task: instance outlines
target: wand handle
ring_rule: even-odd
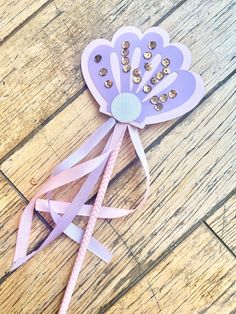
[[[90,215],[87,226],[84,233],[80,246],[70,277],[63,299],[60,309],[58,314],[66,314],[76,283],[79,274],[85,257],[89,242],[93,232],[99,212],[101,208],[102,204],[112,173],[114,167],[116,162],[121,145],[122,144],[123,136],[122,136],[114,147],[111,153],[106,166],[98,192],[96,197],[95,202]]]

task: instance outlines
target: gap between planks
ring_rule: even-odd
[[[86,85],[75,94],[71,97],[59,108],[42,123],[37,127],[20,142],[11,150],[0,159],[0,165],[16,152],[22,147],[47,124],[70,104],[80,96],[84,92],[87,90]],[[236,68],[222,80],[217,83],[212,89],[208,91],[196,107],[192,110],[184,115],[180,118],[172,125],[168,128],[154,141],[146,148],[145,147],[145,152],[149,151],[152,147],[160,143],[163,138],[170,133],[173,129],[193,112],[197,108],[212,95],[221,87],[231,78],[236,74]],[[138,158],[137,157],[131,161],[131,162],[112,178],[111,183],[121,176],[126,170],[136,162],[137,162]]]
[[[49,122],[50,120],[54,118],[54,116],[61,111],[72,102],[73,102],[73,100],[77,98],[79,95],[76,94],[70,98],[69,99],[70,102],[68,104],[67,102],[65,103],[55,112],[47,119],[43,122],[43,124],[38,127],[40,128]],[[159,136],[157,140],[148,146],[146,150],[147,151],[152,147],[150,146],[157,144],[172,130],[183,120],[187,117],[185,115],[182,119],[181,117],[182,120],[178,120],[174,125],[160,136]],[[222,86],[229,76],[231,77],[235,72],[234,70],[232,73],[221,82],[218,83],[215,87],[210,90],[206,96],[212,91],[211,95],[212,93],[213,95],[214,91],[218,89],[217,86],[218,84],[222,84],[219,86]],[[113,182],[125,172],[130,166],[136,162],[134,159],[130,164],[120,171],[121,172],[117,174],[116,178],[113,179]],[[30,137],[34,136],[32,134],[35,130],[30,133]],[[169,253],[167,251],[167,255],[171,252],[170,250]],[[36,131],[35,134],[38,131],[36,127]],[[23,141],[18,144],[20,144],[25,140],[25,138]],[[208,98],[209,96],[204,99],[204,100]],[[87,88],[83,87],[85,91],[85,89]],[[80,94],[81,94],[79,90],[78,92]],[[74,98],[74,99],[71,98],[75,97]],[[216,207],[218,205],[217,203]],[[192,229],[191,227],[190,230]],[[180,244],[182,241],[179,243]],[[173,249],[175,248],[174,246]]]
[[[204,220],[202,221],[208,229],[217,240],[232,254],[235,259],[236,257],[236,255],[230,248],[220,237],[211,227],[207,222],[207,221]]]
[[[41,123],[48,116],[47,113],[45,117],[41,117],[40,112],[38,112],[38,113],[41,118],[37,123],[37,119],[34,121],[32,127],[31,126],[25,135],[23,131],[22,135],[21,137],[21,132],[20,130],[19,140],[19,142],[17,138],[16,142],[13,137],[12,139],[13,141],[9,148],[12,149],[20,142],[26,138],[28,134],[32,134],[29,132],[33,132],[35,127],[37,127],[41,119]],[[63,101],[59,101],[61,102],[57,105],[55,102],[51,102],[50,99],[49,100],[47,104],[50,107],[50,103],[53,104],[51,105],[56,107],[54,108],[50,108],[53,109],[48,113],[51,114],[55,111],[55,108],[58,108],[66,101],[77,92],[80,86],[84,84],[84,83],[81,79],[78,87],[73,89],[73,92],[69,93],[68,96],[63,98]],[[187,7],[185,4],[183,7],[182,5],[180,10],[174,10],[173,6],[173,2],[172,5],[172,12],[171,18],[176,12],[173,11],[177,11],[177,17],[179,11],[181,12],[187,9],[187,14],[188,12],[188,1],[187,3]],[[197,16],[193,15],[192,18],[194,23],[194,20],[198,20],[198,14],[202,14],[203,12],[197,10],[196,15]],[[207,55],[210,51],[213,56],[215,56],[214,59],[217,59],[216,55],[213,50],[214,49],[209,49],[211,50],[207,52]],[[164,11],[162,16],[162,20],[164,20],[164,17],[169,15],[164,15],[165,12],[168,12],[168,9],[170,9],[169,5],[166,11]],[[191,34],[192,29],[195,29],[199,23],[194,26],[196,27],[191,28],[192,26],[192,22],[190,26],[189,24],[190,32]],[[22,106],[26,108],[23,108],[27,111],[29,109],[26,109],[27,107],[27,103]],[[46,110],[47,109],[44,105],[42,108],[42,110]],[[30,106],[28,105],[31,109],[31,105],[32,105],[32,109],[34,105],[34,102],[33,102]],[[5,152],[3,150],[2,155],[4,155],[6,154],[6,149]],[[74,70],[78,71],[78,68],[73,67]],[[71,62],[71,66],[72,66],[74,62],[72,59]],[[29,63],[24,63],[24,66],[27,66],[28,64]],[[179,29],[177,34],[181,33],[181,29],[180,31]],[[211,88],[214,84],[214,83],[213,81],[211,84]],[[203,6],[204,8],[203,3],[202,5],[200,1],[199,5]],[[180,40],[182,41],[183,37],[180,36]],[[202,40],[203,44],[204,45],[205,40]],[[205,71],[203,69],[201,72],[205,73]],[[40,83],[42,83],[43,78],[42,77]],[[157,14],[160,12],[158,11],[154,13]],[[154,24],[157,25],[160,23],[158,22]],[[229,9],[227,6],[227,11],[225,12],[229,11]],[[208,6],[210,5],[210,1],[207,5]],[[228,69],[231,71],[232,67]],[[9,138],[10,142],[11,142],[11,137]],[[50,48],[53,49],[54,45]],[[167,20],[167,24],[167,26],[169,22]],[[144,22],[143,21],[141,25],[143,25]],[[68,38],[68,35],[66,35],[66,38]],[[218,62],[214,62],[215,65]],[[46,98],[47,100],[48,98],[51,94]],[[44,14],[40,14],[39,16],[43,15]],[[211,20],[212,19],[209,19],[209,23]],[[23,31],[23,33],[25,29],[24,27]],[[184,35],[185,37],[188,33]],[[203,38],[203,36],[199,36],[202,38]],[[9,131],[9,128],[6,129]],[[186,2],[182,2],[182,4],[184,3]],[[151,18],[149,16],[149,18],[147,20]],[[153,22],[152,20],[152,24],[153,26]],[[54,92],[55,92],[54,88],[53,91]],[[9,98],[10,100],[11,102],[11,98]],[[30,118],[34,118],[34,116]],[[202,19],[204,16],[203,14]],[[30,23],[26,24],[29,25]],[[195,42],[191,43],[194,44]],[[17,57],[18,55],[14,56]],[[211,73],[214,74],[215,72]],[[220,75],[219,80],[221,77]],[[11,103],[10,106],[12,107]],[[13,40],[9,41],[12,42],[12,41]],[[228,60],[229,62],[231,61],[229,60]],[[60,64],[61,63],[57,64],[60,65]],[[29,76],[25,77],[28,78],[28,77]],[[71,86],[73,85],[74,87],[73,83]],[[37,114],[36,117],[38,117]],[[52,7],[54,6],[49,6]],[[227,19],[229,20],[228,17]],[[222,24],[218,25],[219,26]],[[78,35],[77,37],[79,38]],[[197,64],[199,61],[198,59],[198,61]],[[228,70],[227,72],[229,73]],[[14,79],[13,81],[15,82]],[[14,111],[14,106],[13,109]],[[43,12],[45,12],[44,10]],[[168,20],[170,19],[166,19]],[[192,42],[191,40],[190,42]],[[189,46],[191,46],[190,44]],[[222,53],[224,53],[223,51]],[[23,98],[25,98],[24,96]],[[28,117],[28,115],[26,116]],[[0,161],[1,163],[1,159]],[[177,6],[176,7],[177,9]],[[70,36],[69,37],[70,39]],[[16,64],[17,66],[17,63]],[[29,116],[30,117],[30,114]],[[7,150],[8,152],[8,149]]]
[[[130,290],[142,279],[150,272],[169,255],[184,241],[185,241],[203,222],[221,244],[231,253],[233,257],[236,257],[229,247],[221,240],[209,226],[205,221],[212,215],[220,208],[232,197],[236,194],[236,187],[224,198],[219,202],[211,209],[210,209],[208,213],[194,225],[190,228],[178,239],[165,250],[155,261],[152,265],[139,276],[137,276],[133,282],[129,286],[116,296],[110,301],[102,307],[99,313],[104,313],[112,306]],[[0,284],[2,284],[7,278],[11,276],[14,272],[9,272],[0,279]],[[22,195],[14,185],[12,187],[22,198]],[[36,245],[34,249],[40,245],[44,241],[42,240]],[[11,182],[7,177],[9,184],[11,184]],[[112,229],[117,233],[113,226]],[[4,174],[4,178],[6,177]]]
[[[235,305],[234,298],[236,290],[235,281],[235,270],[236,262],[224,247],[222,247],[204,224],[202,224],[179,246],[130,290],[127,294],[110,308],[106,313],[112,314],[127,313],[162,313],[232,313]],[[103,313],[99,310],[98,313]]]
[[[79,89],[76,93],[69,98],[56,110],[50,115],[40,124],[32,131],[21,141],[13,148],[6,154],[0,159],[0,165],[14,153],[18,150],[30,139],[40,130],[56,116],[62,111],[76,99],[86,90],[87,90],[87,86],[85,84],[83,87]],[[49,0],[30,16],[26,21],[21,24],[21,28],[20,25],[13,31],[8,35],[6,40],[4,39],[1,43],[0,41],[0,46],[8,39],[24,26],[25,24],[43,10],[49,4],[54,1],[53,0]],[[160,25],[161,23],[173,13],[184,4],[187,0],[182,0],[174,6],[155,23],[152,26],[152,27]]]
[[[205,221],[211,216],[220,208],[232,197],[236,194],[236,188],[234,188],[231,192],[211,209],[209,211],[206,215],[195,224],[186,231],[181,237],[168,247],[163,252],[148,269],[143,271],[140,275],[136,277],[134,281],[126,288],[121,291],[123,292],[118,293],[115,297],[102,307],[100,311],[99,310],[99,314],[103,314],[120,299],[130,290],[142,279],[150,272],[161,262],[169,255],[174,251],[174,249],[187,239],[202,223],[204,223],[220,242],[232,255],[234,257],[236,257],[234,253],[232,251],[214,232],[208,225]]]
[[[0,175],[11,187],[25,203],[28,204],[29,202],[28,200],[14,184],[0,169]],[[47,221],[38,211],[34,211],[35,214],[44,225],[50,230],[52,230],[52,227]],[[35,246],[36,247],[38,244]]]
[[[29,16],[21,23],[16,27],[0,41],[0,47],[9,39],[14,35],[27,24],[27,23],[41,12],[42,12],[44,8],[46,8],[49,4],[53,2],[53,0],[49,0],[46,2],[34,12]]]
[[[176,121],[175,123],[168,128],[154,141],[145,148],[145,154],[155,146],[160,144],[163,139],[172,131],[195,110],[202,104],[230,79],[232,77],[236,74],[236,69],[226,77],[221,81],[220,81],[206,94],[195,108],[191,111],[187,113]],[[63,108],[61,107],[49,117],[26,138],[30,139],[39,130],[51,120],[68,105],[74,101],[77,97],[87,89],[85,86],[84,88],[80,90],[76,96],[75,95],[68,100],[68,102],[63,105]],[[132,160],[113,177],[108,185],[112,185],[116,181],[132,166],[138,162],[137,156]],[[1,169],[0,173],[10,185],[19,195],[24,201],[28,203],[29,201],[14,184],[5,174]],[[45,225],[49,230],[52,230],[52,227],[39,212],[35,212],[38,217]],[[18,149],[25,144],[24,140],[18,144],[13,150]],[[10,157],[6,154],[2,160],[0,160],[0,164],[6,159]],[[93,201],[96,196],[96,192],[88,201],[90,202]],[[14,152],[10,151],[9,154],[10,155]]]
[[[53,0],[49,0],[46,2],[28,17],[21,23],[17,26],[7,35],[0,41],[0,46],[1,46],[9,39],[14,35],[21,29],[30,21],[46,8],[50,3],[52,3],[56,6]],[[177,9],[183,5],[187,0],[182,0],[174,6],[165,14],[155,23],[154,22],[153,26],[157,26],[162,22]],[[62,13],[63,12],[59,12],[59,13],[56,17],[52,18],[54,19],[61,15]],[[49,21],[47,25],[51,22],[52,21]]]
[[[194,225],[182,236],[172,245],[167,248],[160,257],[157,261],[158,264],[163,258],[171,252],[172,252],[174,248],[185,240],[188,235],[196,229],[199,225],[203,221],[208,218],[219,208],[233,195],[236,193],[236,189],[234,189],[221,201],[212,208],[207,215],[202,218],[198,223]],[[193,110],[186,114],[175,122],[173,125],[166,130],[154,141],[144,150],[147,152],[153,147],[159,144],[171,131],[189,115],[190,115]],[[236,73],[236,70],[234,70],[226,77],[221,81],[216,84],[204,97],[201,101],[196,108],[198,107],[219,89],[225,83]],[[134,158],[134,159],[111,179],[110,184],[112,184],[116,181],[133,165],[138,161],[138,158]],[[24,201],[29,202],[26,198],[21,192],[11,181],[1,170],[0,172],[11,186],[19,195]],[[39,219],[45,224],[48,229],[52,229],[51,225],[39,214],[41,213],[36,213]],[[0,279],[0,283],[6,280],[12,273],[8,273],[8,274],[1,278]],[[89,200],[89,201],[93,200],[96,194]],[[234,255],[230,248],[227,247],[232,254]],[[153,268],[151,266],[150,270]],[[129,287],[126,288],[129,289]],[[154,266],[155,267],[156,263]]]

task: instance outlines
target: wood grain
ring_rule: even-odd
[[[161,306],[172,306],[177,299],[181,309],[191,309],[189,304],[198,310],[205,310],[210,313],[217,312],[222,308],[225,313],[235,310],[231,307],[235,287],[231,267],[235,266],[224,248],[202,227],[182,243],[188,234],[199,225],[201,218],[216,208],[219,202],[232,209],[233,199],[228,197],[235,185],[235,113],[234,94],[235,78],[232,74],[235,66],[234,49],[234,18],[235,4],[229,0],[218,3],[212,0],[166,1],[157,4],[152,1],[144,4],[140,1],[118,1],[109,5],[105,2],[76,2],[54,0],[5,41],[0,48],[1,63],[5,66],[0,68],[0,107],[2,139],[0,156],[7,156],[2,164],[2,170],[28,199],[32,196],[56,164],[91,134],[107,118],[97,114],[97,106],[87,91],[82,92],[84,84],[79,67],[81,51],[90,40],[99,36],[110,38],[114,31],[129,20],[129,24],[137,25],[143,30],[160,20],[174,41],[180,41],[190,47],[194,57],[192,69],[202,75],[206,83],[207,96],[204,102],[185,119],[146,128],[141,135],[146,150],[152,178],[151,194],[145,207],[126,219],[109,222],[98,221],[94,236],[114,252],[112,264],[106,265],[93,255],[88,253],[70,308],[70,313],[103,313],[116,300],[126,293],[129,300],[133,291],[139,291],[139,279],[146,298],[153,297],[146,305],[145,313],[157,306],[154,294],[159,287],[155,281],[156,270],[162,264],[158,279],[162,283]],[[77,246],[63,236],[59,240],[8,277],[0,287],[0,313],[40,313],[47,314],[57,313],[74,259]],[[143,176],[127,138],[115,172],[116,177],[107,194],[107,205],[131,207],[139,202],[144,183]],[[17,206],[7,211],[8,204],[17,203],[7,187],[2,186],[3,195],[7,194],[7,201],[0,196],[4,209],[0,217],[5,225],[3,237],[4,258],[3,275],[9,268],[11,257],[5,248],[13,247],[16,235],[8,236],[6,230],[14,231],[18,222],[8,216],[20,217]],[[69,200],[78,188],[79,182],[56,194],[57,198]],[[165,261],[156,266],[166,253],[179,243],[183,244],[169,257],[170,265]],[[219,236],[220,220],[220,210],[210,225]],[[166,276],[178,266],[183,273],[177,273],[174,281],[167,281]],[[185,301],[175,292],[179,289],[186,297],[190,287],[193,294]],[[40,235],[46,235],[35,225],[32,241]],[[142,309],[140,303],[132,304],[128,302],[132,311]],[[123,298],[110,310],[118,311]],[[199,258],[199,262],[205,261],[200,268],[193,262]],[[190,278],[184,276],[191,268]],[[235,237],[230,226],[230,238]],[[149,285],[147,279],[152,282],[153,292]],[[81,219],[79,225],[85,225],[85,220]],[[232,241],[227,235],[226,244]],[[18,206],[23,209],[24,203]]]
[[[235,195],[219,209],[207,220],[207,222],[212,229],[219,237],[234,253],[236,256],[236,195]]]
[[[56,303],[57,307],[61,301],[62,294],[72,268],[77,246],[73,243],[68,238],[62,237],[61,238],[20,268],[6,280],[3,283],[0,287],[0,313],[20,313],[24,314],[33,313],[57,313],[58,309],[53,308],[50,303]],[[104,236],[105,240],[103,244],[107,245],[112,242],[116,235],[106,221],[97,224],[98,231],[95,231],[95,237]],[[86,258],[86,262],[83,267],[83,274],[91,270],[87,268],[92,266],[92,275],[98,272],[102,273],[104,271],[103,275],[105,276],[104,264],[100,263],[92,254],[88,253]],[[135,265],[132,259],[127,262],[127,267],[133,268]],[[123,247],[122,250],[128,256],[128,249],[121,243],[118,245]],[[87,286],[81,286],[81,292],[87,290]],[[12,292],[13,285],[15,292]],[[63,260],[67,261],[64,264]]]
[[[157,6],[155,0],[150,0],[145,10],[141,1],[122,0],[110,3],[101,0],[94,2],[88,1],[54,1],[32,19],[12,37],[7,40],[0,48],[0,64],[4,64],[4,67],[0,67],[0,116],[2,117],[0,127],[4,132],[1,141],[0,158],[12,149],[57,110],[70,102],[70,98],[77,97],[84,85],[80,69],[80,59],[82,51],[89,41],[103,35],[107,38],[111,37],[115,30],[128,21],[145,29],[155,23],[159,18],[167,13],[169,9],[173,7],[173,3],[166,0]]]
[[[2,1],[0,3],[0,44],[8,38],[21,27],[35,14],[47,4],[48,0],[31,0],[9,1]]]
[[[236,292],[236,261],[224,246],[220,244],[216,238],[208,231],[206,227],[201,226],[180,245],[174,251],[143,278],[114,305],[105,313],[110,314],[134,313],[139,314],[147,313],[154,314],[162,313],[164,314],[181,313],[221,313],[227,314],[236,312],[235,298]]]
[[[106,118],[100,114],[97,114],[97,105],[87,91],[86,91],[44,127],[39,132],[14,154],[3,163],[2,168],[22,192],[27,194],[27,197],[30,197],[49,174],[51,169],[62,159],[83,142]],[[228,9],[230,2],[225,8],[221,8],[210,1],[207,4],[200,6],[201,3],[194,2],[192,8],[193,12],[202,14],[203,26],[196,25],[192,33],[187,31],[190,27],[195,19],[189,17],[189,5],[174,12],[167,21],[172,23],[171,29],[181,32],[181,38],[185,35],[183,41],[190,45],[196,59],[192,69],[200,73],[205,69],[203,75],[206,85],[206,92],[221,82],[232,70],[230,66],[231,50],[231,41],[228,42],[229,50],[225,51],[225,46],[221,46],[221,43],[216,40],[212,34],[207,45],[204,38],[200,37],[198,43],[192,37],[203,32],[203,28],[213,32],[216,27],[218,30],[218,37],[233,33],[233,27],[228,24],[228,20],[223,22],[220,18],[214,18],[217,14],[218,10],[225,11],[224,17],[233,13]],[[173,121],[145,128],[142,134],[142,140],[145,148],[147,147],[173,125]],[[129,153],[133,150],[128,144],[124,155],[117,169],[118,171],[135,157]],[[219,69],[217,78],[214,74],[218,65],[218,56],[224,54],[223,60],[228,63]],[[23,173],[12,176],[18,168]],[[210,13],[206,17],[205,13],[211,4]],[[186,34],[182,32],[186,29]],[[207,68],[204,66],[208,64]],[[29,196],[29,189],[31,192]]]
[[[13,257],[15,245],[16,237],[16,232],[18,228],[19,218],[25,205],[25,202],[6,181],[5,179],[0,176],[0,279],[4,276],[6,272],[10,269]],[[36,216],[33,221],[32,229],[33,231],[31,235],[30,242],[30,250],[46,235],[48,230],[46,228]]]
[[[169,10],[173,10],[173,4],[169,1],[163,1],[158,5],[151,0],[144,6],[142,1],[122,1],[107,5],[105,1],[96,2],[97,8],[89,1],[81,3],[66,1],[64,2],[55,2],[57,7],[53,3],[49,5],[10,39],[0,48],[1,62],[5,66],[0,69],[1,84],[0,113],[2,118],[0,126],[3,132],[0,156],[3,156],[24,139],[38,126],[42,124],[52,113],[65,107],[80,93],[84,83],[81,76],[80,65],[80,58],[82,50],[91,39],[101,36],[109,38],[118,27],[128,22],[144,30],[163,17]],[[200,0],[196,1],[190,0],[185,2],[160,24],[170,32],[171,38],[175,41],[180,41],[190,47],[194,57],[193,62],[193,69],[202,74],[206,82],[207,91],[232,72],[232,68],[236,61],[233,57],[234,49],[234,30],[232,20],[233,4],[230,0],[219,3],[211,0],[206,1]],[[89,110],[87,121],[94,119]],[[91,28],[91,22],[96,24],[96,28]],[[175,1],[176,6],[180,3]]]
[[[123,291],[129,288],[137,278],[153,267],[161,254],[170,246],[177,241],[222,199],[231,192],[235,179],[235,153],[235,125],[234,121],[235,109],[233,97],[235,77],[233,77],[186,119],[174,129],[158,144],[153,146],[147,153],[152,180],[151,185],[151,193],[146,206],[127,219],[114,221],[109,224],[105,223],[99,224],[95,235],[115,253],[112,263],[107,266],[95,257],[88,254],[71,306],[71,313],[91,313],[95,313]],[[47,250],[30,262],[30,266],[20,269],[7,280],[2,291],[2,297],[7,300],[5,306],[8,311],[21,307],[25,299],[27,299],[27,307],[25,311],[31,312],[37,309],[37,313],[57,313],[70,268],[74,259],[75,246],[70,246],[66,240],[55,243]],[[107,195],[107,203],[128,208],[132,206],[138,200],[143,189],[143,173],[136,162],[124,176],[112,184]],[[38,141],[35,145],[32,140],[24,154],[17,153],[17,158],[12,157],[12,162],[8,161],[11,166],[5,168],[13,180],[20,182],[19,177],[24,177],[24,158],[34,145],[41,147]],[[24,298],[19,299],[17,292],[11,296],[12,281],[19,280],[19,295],[24,291]],[[37,271],[32,272],[32,269],[40,270],[44,264],[49,265],[42,275]],[[57,195],[63,198],[67,197],[62,192]],[[31,194],[29,190],[24,191],[26,195]],[[49,264],[48,259],[56,262]],[[51,277],[46,281],[47,276]]]

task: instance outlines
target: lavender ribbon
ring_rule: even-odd
[[[110,118],[91,135],[82,146],[70,155],[58,165],[53,171],[49,179],[42,185],[40,189],[26,207],[23,212],[21,217],[17,236],[17,240],[13,264],[11,270],[15,269],[53,242],[57,237],[63,233],[78,243],[80,243],[84,231],[79,227],[72,223],[73,219],[77,216],[89,216],[92,205],[85,204],[104,170],[108,159],[114,147],[121,135],[119,125],[114,118]],[[27,251],[32,223],[34,208],[37,211],[47,212],[51,214],[52,218],[55,223],[55,227],[44,241],[39,248],[27,255]],[[51,192],[57,188],[81,178],[86,175],[89,175],[71,203],[51,200]],[[149,193],[150,179],[147,161],[139,135],[138,131],[135,127],[128,125],[128,131],[134,147],[145,173],[147,185],[143,200],[139,205],[139,208],[145,203]],[[90,241],[88,249],[106,262],[108,263],[112,258],[112,254],[102,244],[92,237]],[[135,209],[125,209],[109,207],[102,207],[99,218],[114,218],[123,217],[134,212]],[[101,154],[96,157],[84,162],[80,162],[111,132],[112,132]],[[47,199],[39,198],[44,194],[46,194]]]

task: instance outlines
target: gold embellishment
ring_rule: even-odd
[[[164,58],[162,61],[162,65],[165,67],[166,67],[170,64],[170,60],[168,58]]]
[[[95,62],[98,63],[101,61],[102,57],[99,53],[98,55],[95,56],[94,59]]]
[[[152,64],[149,62],[147,62],[147,64],[146,62],[144,66],[145,70],[150,71],[152,70]]]
[[[168,98],[167,94],[161,94],[163,95],[159,96],[159,98],[162,103],[166,102]]]
[[[177,92],[175,90],[171,90],[171,92],[170,90],[168,94],[171,99],[175,98],[177,96]]]
[[[159,100],[157,96],[152,96],[150,100],[150,102],[154,105],[158,104]]]
[[[155,41],[150,41],[148,45],[148,48],[151,49],[155,49],[157,44],[156,43]]]
[[[106,76],[106,75],[108,71],[106,68],[102,68],[102,70],[101,68],[99,72],[100,76]]]
[[[156,111],[161,111],[163,109],[163,105],[160,103],[159,103],[154,106],[154,107]]]
[[[145,52],[143,56],[144,56],[145,59],[150,59],[152,57],[152,53],[150,51],[146,51],[148,52]]]
[[[107,82],[106,80],[104,84],[106,88],[111,88],[113,86],[113,82],[111,80],[107,80]]]
[[[144,93],[149,93],[152,89],[153,88],[149,85],[144,85],[143,89]]]

